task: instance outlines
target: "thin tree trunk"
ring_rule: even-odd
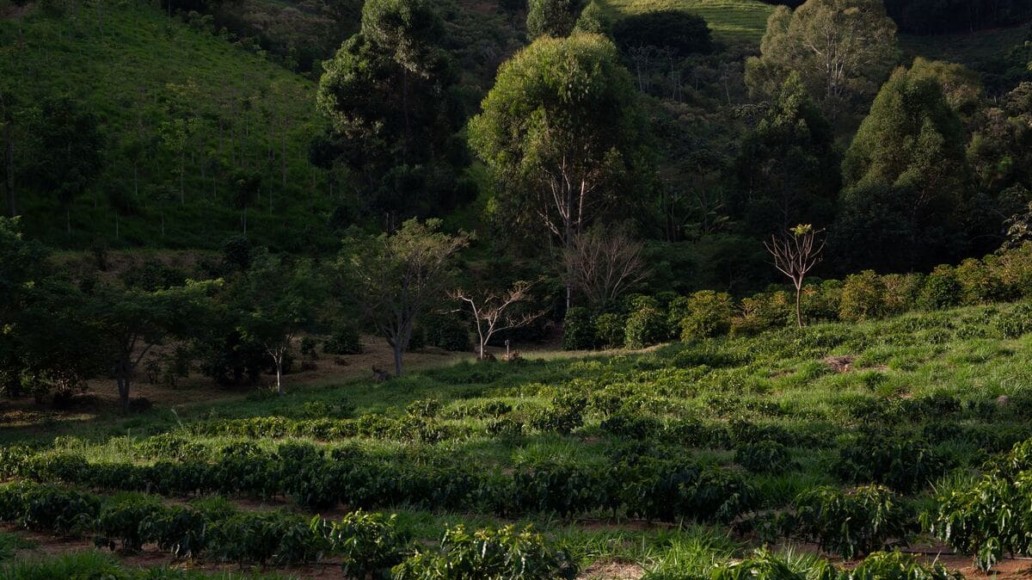
[[[803,322],[801,312],[801,291],[802,287],[801,284],[796,284],[796,302],[795,306],[796,308],[797,324],[799,328],[803,328]]]
[[[403,370],[402,366],[403,348],[400,344],[400,341],[396,341],[396,342],[393,346],[393,351],[395,367],[395,376],[400,377],[402,374]]]

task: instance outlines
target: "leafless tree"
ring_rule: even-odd
[[[801,297],[803,285],[806,275],[822,260],[820,255],[824,248],[826,241],[823,235],[824,230],[816,230],[809,224],[799,224],[781,236],[773,235],[770,242],[763,243],[767,250],[774,258],[775,267],[782,273],[791,279],[796,291],[796,300],[795,300],[797,323],[800,329],[803,325],[801,310]]]
[[[485,348],[495,333],[526,326],[544,314],[544,312],[514,312],[510,309],[517,304],[528,300],[531,284],[520,280],[509,289],[501,293],[490,292],[478,297],[459,289],[450,293],[453,298],[469,304],[477,327],[479,345],[478,350],[478,358],[482,360],[486,357]]]
[[[647,274],[645,261],[642,256],[644,245],[622,232],[606,232],[598,228],[594,228],[574,237],[573,242],[564,254],[565,268],[568,278],[568,284],[584,295],[594,309],[601,310],[615,302],[619,296],[642,280]]]

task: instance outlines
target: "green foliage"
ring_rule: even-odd
[[[596,332],[589,309],[581,307],[574,307],[569,309],[564,320],[562,345],[565,350],[585,350],[594,348],[596,341]]]
[[[733,302],[729,294],[710,291],[699,291],[690,296],[686,304],[687,313],[679,322],[681,341],[699,340],[724,335],[730,331],[733,312]]]
[[[113,547],[115,541],[120,542],[123,552],[138,552],[148,538],[144,525],[145,521],[157,519],[164,510],[160,503],[155,497],[138,494],[122,494],[109,499],[101,509],[96,524],[96,531],[100,536],[97,540],[99,545],[109,544]]]
[[[778,473],[787,471],[795,467],[788,449],[780,442],[768,440],[762,440],[754,443],[748,443],[738,447],[735,453],[735,462],[751,472],[758,473]]]
[[[624,346],[626,321],[622,315],[615,313],[604,313],[597,316],[593,319],[593,323],[595,334],[594,344],[602,348],[620,348]]]
[[[421,325],[425,328],[427,344],[453,352],[467,352],[471,349],[470,329],[467,321],[456,313],[431,313],[421,319]]]
[[[825,561],[820,561],[804,570],[787,558],[772,553],[761,548],[745,559],[724,564],[715,568],[709,576],[710,580],[836,580],[838,576],[834,567]]]
[[[347,515],[339,522],[333,522],[326,534],[329,550],[342,558],[343,574],[348,577],[364,578],[370,575],[374,577],[385,577],[388,570],[402,562],[402,554],[408,538],[396,530],[396,516],[385,517],[381,514],[368,514],[358,510]]]
[[[882,278],[870,269],[847,276],[843,285],[840,304],[839,317],[845,321],[860,321],[881,317],[886,309],[886,285]]]
[[[924,279],[924,284],[918,298],[918,305],[927,310],[942,310],[957,306],[962,303],[964,290],[957,278],[954,268],[944,265],[939,265]]]
[[[977,480],[970,482],[963,481],[936,489],[936,510],[927,516],[929,529],[938,537],[960,551],[974,555],[975,563],[982,571],[990,571],[1005,553],[1026,555],[1032,553],[1032,540],[1027,532],[1032,526],[1032,513],[1027,508],[1032,497],[1032,443],[1026,441],[1015,446],[1010,453]]]
[[[646,47],[669,51],[677,56],[685,56],[695,53],[705,54],[714,50],[710,31],[705,20],[698,15],[678,10],[657,10],[628,16],[616,22],[613,28],[612,35],[618,47],[626,53]]]
[[[261,564],[272,562],[280,565],[303,563],[313,561],[318,557],[322,543],[311,529],[309,523],[299,517],[282,513],[260,513],[238,514],[212,523],[208,531],[209,553],[223,560],[241,563],[254,562]]]
[[[394,579],[399,580],[471,580],[475,579],[496,580],[549,580],[561,578],[572,579],[577,576],[577,565],[566,553],[547,546],[542,536],[529,528],[519,531],[511,525],[498,529],[479,529],[470,534],[461,524],[446,531],[438,552],[419,552],[394,569]]]
[[[529,0],[526,23],[528,35],[532,40],[541,36],[560,37],[568,36],[574,29],[585,3],[585,0]]]
[[[857,440],[842,447],[833,470],[845,481],[860,483],[876,483],[885,485],[901,493],[909,493],[917,491],[942,475],[948,466],[947,460],[926,443],[908,436],[895,436],[879,433],[872,429],[865,429]]]
[[[669,329],[667,325],[667,317],[660,307],[657,301],[646,297],[640,297],[631,301],[631,309],[626,319],[625,334],[625,344],[627,348],[638,349],[653,345],[663,341],[669,336]]]
[[[90,529],[100,510],[100,503],[97,498],[88,494],[53,486],[14,483],[0,488],[0,520],[31,530],[50,532],[62,535],[79,535]]]
[[[846,559],[851,559],[887,547],[892,541],[905,542],[912,529],[910,522],[913,517],[910,508],[888,489],[878,486],[863,486],[845,492],[829,487],[818,487],[805,492],[795,499],[796,510],[792,527],[800,537],[818,542],[822,550],[830,551]]]
[[[361,354],[363,351],[360,334],[357,328],[352,324],[345,322],[341,322],[336,324],[330,337],[324,342],[323,349],[324,353],[341,355],[352,354]]]
[[[960,580],[965,577],[958,572],[951,572],[943,565],[937,562],[929,566],[922,565],[915,556],[910,554],[904,554],[898,551],[890,552],[876,552],[869,555],[854,569],[846,576],[845,580],[877,580],[889,578],[897,580]]]

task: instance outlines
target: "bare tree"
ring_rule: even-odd
[[[799,224],[781,236],[773,235],[770,242],[763,243],[767,250],[774,258],[775,267],[782,273],[791,279],[797,292],[795,300],[797,323],[800,329],[803,325],[801,311],[801,295],[804,281],[806,276],[821,259],[820,255],[824,248],[826,241],[822,235],[825,230],[816,230],[809,224]]]
[[[470,305],[477,328],[479,345],[478,350],[478,359],[485,359],[485,349],[494,334],[503,331],[527,326],[545,313],[543,312],[514,312],[510,309],[517,304],[528,300],[531,284],[520,280],[503,293],[490,292],[480,297],[475,297],[461,289],[451,292],[452,298],[462,301]]]
[[[575,236],[571,245],[564,253],[565,268],[568,276],[568,284],[585,296],[593,308],[601,310],[615,302],[619,296],[646,277],[646,265],[642,255],[644,245],[622,232],[606,232],[599,228],[594,228]]]

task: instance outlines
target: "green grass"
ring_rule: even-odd
[[[773,10],[771,6],[755,0],[603,0],[603,5],[617,18],[625,16],[660,10],[675,10],[689,12],[705,18],[716,39],[724,41],[741,42],[758,45],[766,29],[767,19]]]
[[[313,107],[316,84],[224,39],[165,15],[159,8],[147,3],[101,1],[85,7],[76,2],[62,15],[51,15],[38,7],[18,17],[0,20],[0,90],[13,93],[22,130],[26,131],[35,106],[47,99],[66,95],[97,116],[104,141],[102,170],[87,192],[71,206],[71,235],[65,233],[65,214],[50,196],[23,186],[19,194],[26,232],[56,246],[84,247],[99,239],[112,246],[138,246],[218,248],[225,237],[242,231],[242,211],[233,205],[233,186],[237,173],[258,173],[263,181],[262,192],[248,210],[248,232],[260,243],[293,250],[328,237],[324,224],[329,205],[324,173],[308,162],[308,143],[325,125]],[[183,122],[188,129],[182,157],[168,137],[176,122]],[[19,134],[16,150],[26,151],[32,135]]]

